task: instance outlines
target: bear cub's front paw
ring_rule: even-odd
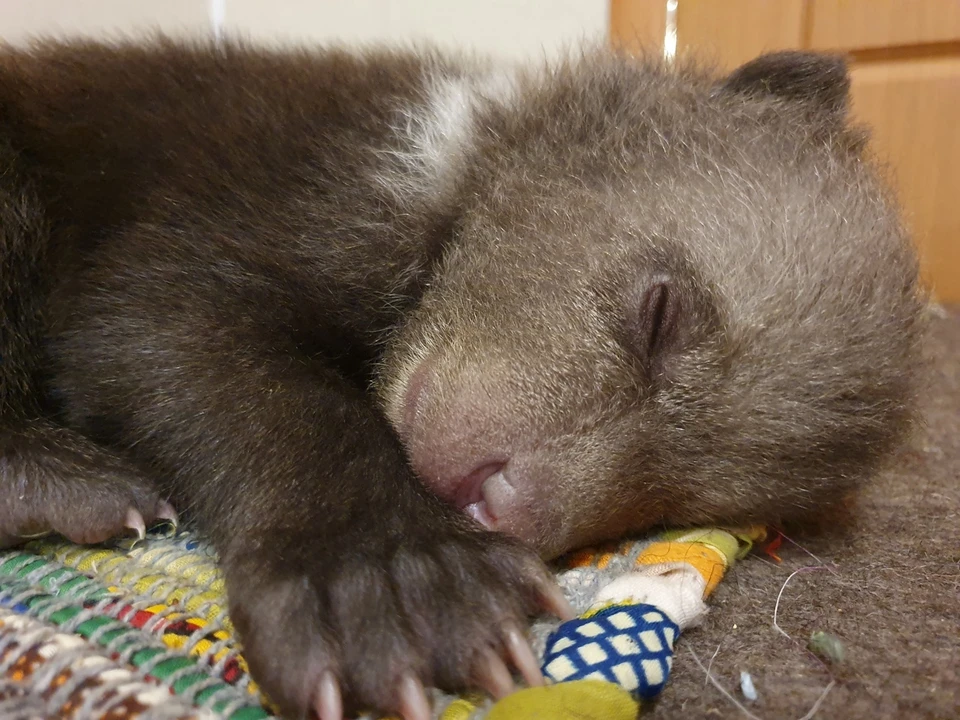
[[[335,545],[317,536],[258,546],[252,551],[232,552],[224,557],[231,617],[239,633],[251,671],[271,699],[290,717],[305,717],[314,709],[322,720],[339,719],[344,711],[374,710],[401,714],[406,720],[430,720],[430,708],[424,689],[431,686],[453,691],[477,687],[499,698],[515,689],[509,666],[513,665],[530,685],[543,683],[539,667],[522,629],[530,616],[544,609],[565,618],[573,616],[568,603],[537,555],[517,541],[495,533],[460,529],[429,541],[345,539]]]

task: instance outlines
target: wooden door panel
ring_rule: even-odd
[[[901,62],[897,61],[865,63],[854,67],[852,74],[854,117],[869,124],[873,130],[873,147],[876,155],[889,162],[911,227],[924,260],[925,273],[940,300],[960,302],[960,58],[944,57]]]
[[[654,53],[661,53],[666,29],[666,0],[611,0],[610,13],[610,33],[612,44],[635,53],[647,52]]]

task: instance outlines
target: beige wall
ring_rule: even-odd
[[[7,41],[19,42],[34,34],[53,35],[76,33],[101,36],[132,32],[138,29],[157,28],[170,32],[208,32],[210,27],[208,0],[0,0],[0,37]]]
[[[217,27],[231,33],[268,41],[298,40],[360,42],[421,40],[517,58],[554,54],[567,46],[584,39],[604,40],[608,26],[608,0],[0,0],[0,38],[18,43],[35,34],[81,33],[91,35],[114,35],[158,28],[168,32],[211,33]]]
[[[270,3],[261,0],[227,0],[226,25],[231,30],[239,28],[256,36],[312,37],[366,41],[382,39],[401,41],[415,39],[428,40],[456,47],[470,46],[505,56],[520,57],[556,52],[565,45],[583,38],[604,39],[607,33],[608,0],[353,0],[349,2],[320,2],[290,1]]]

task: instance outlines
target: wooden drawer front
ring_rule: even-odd
[[[801,47],[802,40],[802,26],[804,18],[804,0],[698,0],[677,0],[677,41],[678,55],[694,50],[699,54],[716,59],[724,67],[732,68],[767,51]]]
[[[813,49],[841,49],[850,51],[956,42],[960,42],[960,0],[809,0],[809,47]]]

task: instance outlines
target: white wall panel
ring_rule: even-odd
[[[256,38],[360,42],[383,41],[394,42],[425,41],[457,48],[466,48],[516,58],[555,54],[566,46],[584,40],[602,40],[607,36],[609,0],[353,0],[346,2],[331,0],[282,0],[274,3],[264,0],[226,0],[226,26],[230,32],[240,32]]]
[[[115,36],[159,29],[171,33],[208,33],[210,28],[209,0],[0,0],[0,38],[9,42],[21,42],[33,35],[50,35],[79,34],[101,36]]]
[[[325,42],[362,43],[384,41],[394,43],[421,41],[515,58],[549,56],[583,40],[602,40],[607,36],[609,0],[0,0],[0,38],[17,43],[32,35],[81,34],[99,36],[115,36],[159,28],[172,33],[205,34],[215,30],[269,42]]]

